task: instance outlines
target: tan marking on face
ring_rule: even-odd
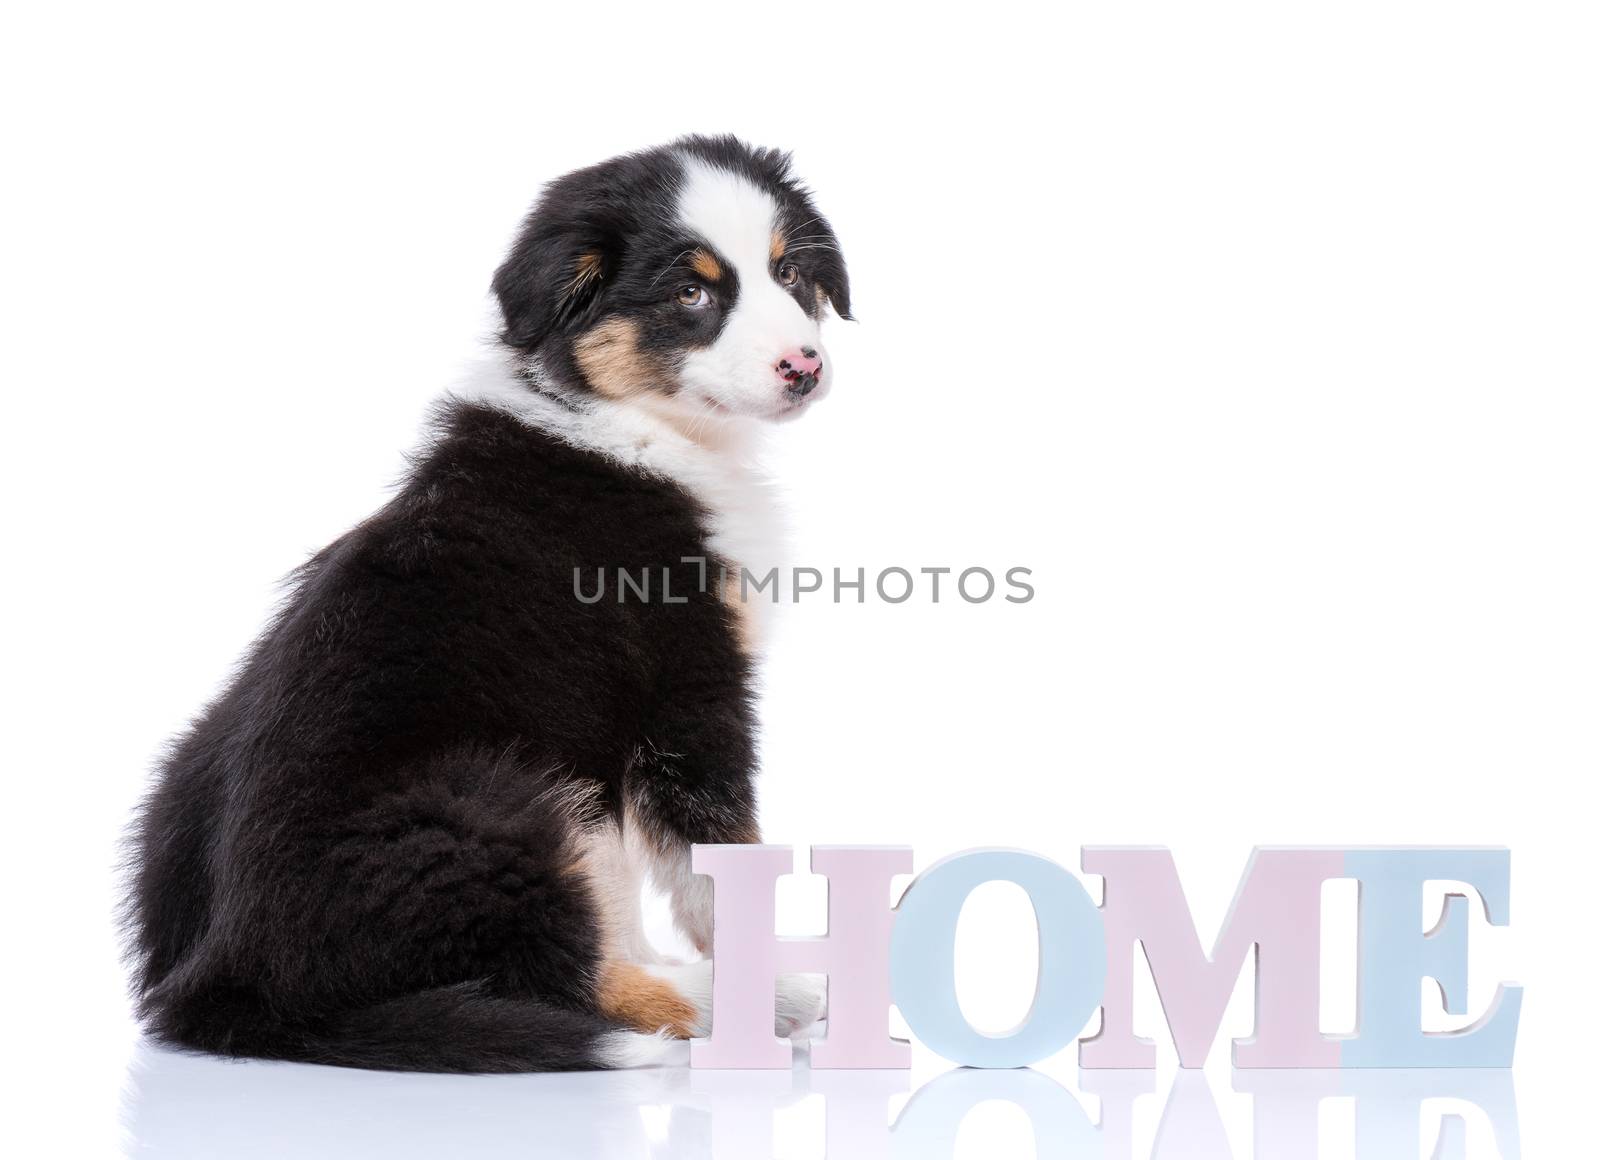
[[[664,1030],[676,1038],[689,1039],[695,1035],[696,1009],[672,983],[649,974],[644,968],[634,963],[613,959],[603,963],[596,994],[597,1006],[603,1015],[612,1021],[646,1034]]]
[[[661,369],[655,360],[640,350],[638,343],[639,332],[635,322],[623,318],[611,318],[594,327],[574,343],[575,358],[590,386],[598,393],[614,398],[624,398],[647,390],[661,378]]]
[[[722,269],[715,256],[703,249],[697,249],[691,257],[690,265],[694,272],[707,281],[716,282],[722,278]]]
[[[782,258],[786,250],[786,239],[782,232],[775,230],[771,235],[770,248],[769,252],[771,261],[775,263]]]

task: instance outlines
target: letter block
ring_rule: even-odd
[[[1422,1032],[1419,980],[1431,976],[1441,985],[1449,1012],[1466,1013],[1466,898],[1451,894],[1437,927],[1424,933],[1417,918],[1425,880],[1465,880],[1481,893],[1491,924],[1504,925],[1509,907],[1509,851],[1503,848],[1259,848],[1252,854],[1229,914],[1209,956],[1200,943],[1169,851],[1164,848],[1088,848],[1083,850],[1083,869],[1104,876],[1109,966],[1101,1032],[1080,1045],[1080,1065],[1086,1068],[1154,1067],[1156,1046],[1132,1033],[1132,985],[1134,944],[1143,944],[1182,1067],[1203,1067],[1239,972],[1252,945],[1257,948],[1255,1035],[1234,1043],[1234,1064],[1240,1068],[1423,1067],[1509,1067],[1512,1059],[1522,988],[1502,984],[1486,1014],[1469,1028],[1447,1033]],[[1359,926],[1358,1027],[1354,1036],[1326,1036],[1318,1030],[1321,883],[1346,876],[1360,881]]]
[[[894,912],[888,904],[892,877],[912,872],[910,847],[818,846],[811,851],[811,870],[828,878],[828,934],[822,937],[780,938],[775,933],[776,879],[794,870],[793,850],[788,846],[696,845],[692,852],[692,869],[713,879],[714,958],[711,1035],[689,1045],[692,1068],[786,1068],[792,1063],[792,1045],[774,1034],[776,978],[782,972],[814,972],[828,975],[828,1019],[826,1036],[812,1043],[812,1068],[909,1068],[910,1044],[889,1035],[889,941]]]

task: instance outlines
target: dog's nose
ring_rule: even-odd
[[[814,390],[823,373],[823,365],[817,351],[811,347],[797,347],[784,353],[774,367],[777,376],[787,384],[787,393],[796,398],[803,398]]]

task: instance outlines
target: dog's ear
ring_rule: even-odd
[[[614,272],[615,257],[602,231],[564,205],[538,205],[526,220],[514,247],[494,275],[492,286],[499,302],[504,322],[501,337],[510,346],[530,353],[555,333],[586,320]]]
[[[849,280],[845,262],[832,228],[819,217],[811,227],[813,232],[821,231],[823,244],[814,251],[821,256],[815,268],[816,281],[828,298],[839,317],[846,320],[854,320],[851,312]]]
[[[835,253],[823,265],[818,274],[818,284],[822,286],[838,316],[846,320],[854,320],[851,311],[848,275],[842,256]]]

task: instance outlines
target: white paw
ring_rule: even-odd
[[[779,977],[777,983],[775,1013],[776,1034],[785,1038],[791,1038],[807,1030],[825,1015],[827,991],[826,976],[817,974],[787,974]]]
[[[827,989],[826,976],[815,974],[786,974],[778,977],[775,994],[775,1034],[788,1039],[805,1031],[825,1015]],[[645,966],[650,974],[671,982],[695,1009],[694,1035],[701,1037],[710,1034],[712,1003],[712,963],[710,959],[679,965],[653,964]]]
[[[692,1029],[695,1037],[703,1037],[709,1034],[711,1023],[712,993],[712,962],[703,959],[688,963],[664,963],[646,964],[645,969],[652,975],[672,983],[696,1012]]]

